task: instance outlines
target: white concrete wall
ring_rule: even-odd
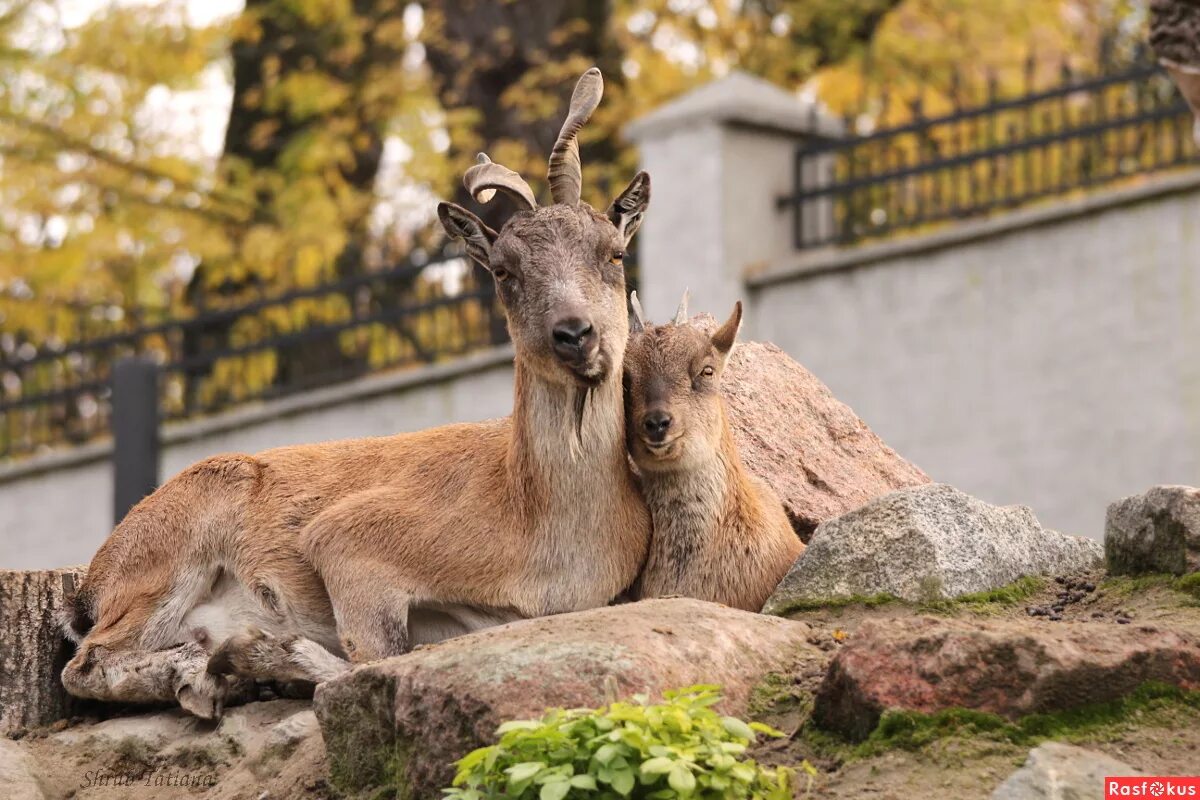
[[[161,473],[164,480],[204,457],[227,452],[254,452],[283,445],[380,435],[419,430],[446,423],[480,420],[508,415],[512,406],[512,349],[506,347],[421,370],[372,376],[352,383],[239,410],[209,419],[169,426],[165,430]],[[0,569],[35,569],[87,562],[112,528],[112,481],[109,445],[103,444],[36,457],[0,470]]]
[[[796,97],[756,77],[737,72],[707,84],[631,123],[625,134],[639,145],[642,166],[651,176],[652,200],[639,236],[640,298],[651,322],[670,319],[685,288],[690,290],[692,306],[724,317],[743,293],[745,275],[765,268],[780,254],[790,250],[792,241],[791,215],[777,211],[776,200],[793,192],[794,155],[798,144],[811,135],[840,136],[840,123],[799,102]],[[814,201],[813,216],[826,206]]]
[[[1046,525],[1100,539],[1107,503],[1158,483],[1200,484],[1200,176],[1194,173],[1041,209],[955,227],[941,234],[835,254],[783,259],[753,283],[746,328],[754,338],[772,340],[808,367],[893,447],[938,479],[991,502],[1029,504]]]

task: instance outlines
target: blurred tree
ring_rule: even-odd
[[[904,119],[918,94],[934,114],[970,83],[978,91],[992,72],[1005,90],[1026,78],[1024,65],[1032,49],[1039,78],[1047,80],[1067,56],[1080,71],[1095,66],[1103,37],[1137,31],[1138,0],[570,0],[248,0],[242,13],[207,24],[193,21],[199,0],[103,4],[91,15],[64,0],[0,0],[0,366],[39,348],[205,305],[233,305],[259,294],[308,287],[376,265],[412,246],[408,236],[381,256],[373,219],[385,143],[393,137],[411,152],[397,181],[465,202],[458,177],[480,149],[520,172],[540,191],[565,100],[579,72],[596,63],[606,72],[606,99],[582,134],[585,199],[602,207],[635,171],[636,154],[619,138],[623,124],[691,87],[733,69],[748,70],[790,90],[812,89],[838,114],[865,111],[870,125]],[[240,318],[189,340],[191,354],[347,319],[355,298],[335,294]],[[448,341],[450,319],[415,330],[397,326],[338,338],[338,348],[370,364],[387,361],[380,353],[439,352],[421,343]],[[281,365],[274,352],[261,354],[253,371],[233,362],[219,364],[204,390],[206,397],[243,396],[279,380]],[[231,74],[232,102],[223,138],[203,123]],[[443,291],[432,278],[371,302],[424,302]],[[301,343],[295,359],[307,354],[317,368],[332,355]],[[498,203],[484,212],[497,225],[508,211]]]
[[[217,262],[207,271],[207,281],[243,280],[247,272],[272,284],[308,286],[323,278],[352,274],[360,268],[367,235],[367,226],[388,123],[396,115],[407,81],[401,62],[407,45],[403,22],[404,4],[399,0],[247,0],[244,11],[232,26],[233,98],[222,151],[221,177],[230,189],[245,196],[260,211],[250,224],[229,231],[238,253],[224,271]]]
[[[582,159],[591,179],[584,182],[585,198],[602,207],[632,177],[637,157],[619,138],[623,124],[687,89],[734,68],[747,70],[787,87],[797,87],[819,67],[841,59],[867,42],[883,18],[901,0],[718,0],[714,2],[667,0],[530,0],[428,1],[422,39],[451,140],[449,174],[460,175],[480,150],[526,177],[539,193],[543,189],[546,158],[561,125],[561,110],[578,74],[597,64],[605,74],[605,99],[582,135]],[[492,224],[502,219],[506,209],[489,207],[483,211]],[[469,200],[456,186],[458,200]]]
[[[1015,96],[1031,86],[1047,87],[1061,80],[1064,66],[1078,74],[1095,73],[1118,66],[1140,39],[1145,10],[1142,0],[991,0],[985,4],[968,0],[905,0],[880,26],[869,48],[862,48],[818,73],[814,82],[817,95],[838,115],[862,115],[860,122],[876,127],[901,123],[912,116],[914,102],[920,102],[924,114],[946,113],[957,104],[982,104],[991,90],[999,96]]]
[[[218,175],[228,190],[246,198],[257,211],[250,220],[226,226],[227,252],[211,254],[202,262],[189,283],[187,299],[195,307],[246,301],[247,290],[303,288],[364,271],[370,213],[388,125],[397,112],[407,82],[402,63],[407,44],[401,0],[249,0],[231,28],[233,94]],[[291,382],[320,370],[347,371],[354,360],[333,339],[299,344],[280,351],[270,373]],[[230,345],[236,326],[259,327],[256,321],[220,320],[189,330],[183,346],[187,356]],[[350,300],[332,297],[332,302],[308,304],[300,320],[277,314],[266,321],[277,334],[311,323],[334,321],[344,317]],[[193,380],[209,371],[202,365],[191,374]]]
[[[497,0],[482,2],[457,2],[453,0],[430,0],[426,4],[424,40],[427,60],[441,106],[450,111],[446,121],[451,131],[451,172],[459,174],[473,162],[475,152],[486,150],[496,160],[523,174],[540,195],[545,189],[546,160],[559,132],[564,101],[579,75],[594,64],[605,73],[606,106],[622,95],[621,49],[612,35],[613,3],[584,0],[533,0],[525,3]],[[583,152],[584,163],[601,164],[610,162],[618,150],[615,136],[589,137]],[[498,224],[496,207],[483,209],[490,224]],[[456,186],[456,200],[471,203],[464,190]]]
[[[183,114],[166,121],[158,116],[169,90],[187,92],[203,84],[206,66],[222,52],[220,29],[188,26],[181,1],[146,7],[112,6],[77,27],[67,27],[56,4],[20,0],[7,4],[0,15],[0,155],[3,159],[0,187],[0,291],[4,328],[10,339],[69,340],[92,328],[101,328],[148,307],[163,307],[172,275],[189,271],[196,251],[211,245],[216,226],[247,220],[253,210],[245,199],[209,185],[199,148],[179,149],[177,137],[194,132]]]

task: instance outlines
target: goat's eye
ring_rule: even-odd
[[[625,255],[625,252],[621,250],[617,250],[612,253],[609,260],[614,266],[622,266]]]
[[[712,377],[714,374],[714,368],[711,366],[706,366],[701,370],[701,375],[705,377]]]
[[[492,269],[492,273],[495,279],[502,281],[507,279],[510,275],[509,271],[502,267],[496,267]]]

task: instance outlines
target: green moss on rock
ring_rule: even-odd
[[[869,608],[873,608],[893,603],[905,603],[896,596],[884,592],[870,596],[856,595],[816,599],[798,599],[793,601],[779,611],[777,616],[788,616],[792,614],[829,609],[834,609],[857,605]]]
[[[1102,738],[1115,733],[1133,721],[1145,726],[1176,726],[1186,719],[1192,724],[1200,724],[1200,691],[1191,691],[1151,681],[1121,699],[1060,712],[1027,715],[1013,722],[997,715],[965,708],[950,708],[930,714],[901,710],[886,711],[867,739],[857,745],[833,734],[806,726],[803,736],[817,752],[846,759],[868,758],[893,749],[919,750],[936,741],[946,739],[983,739],[1030,747],[1047,740],[1068,741]]]
[[[984,613],[995,609],[1019,604],[1043,590],[1049,581],[1045,576],[1025,576],[1012,583],[994,589],[947,599],[938,597],[939,585],[931,583],[923,589],[927,598],[918,603],[909,602],[890,594],[856,595],[816,599],[797,599],[778,613],[783,616],[799,613],[856,606],[871,608],[894,604],[917,609],[924,612],[949,613],[966,610]]]

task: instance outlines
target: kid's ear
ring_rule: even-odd
[[[469,256],[486,269],[490,269],[490,248],[499,235],[472,213],[454,203],[440,202],[437,208],[438,217],[446,232],[450,237],[464,240]]]
[[[724,323],[713,333],[711,340],[713,347],[723,356],[727,356],[732,349],[740,328],[742,317],[742,302],[736,301],[733,312],[728,320]]]

